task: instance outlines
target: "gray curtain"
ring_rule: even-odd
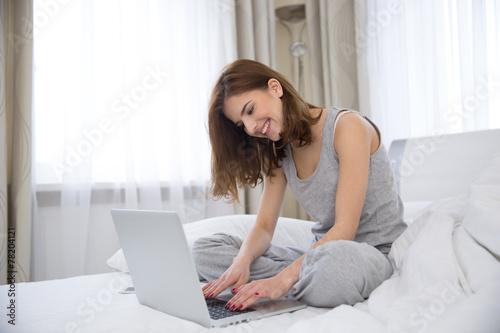
[[[358,97],[357,65],[355,43],[354,0],[338,0],[334,1],[324,0],[306,0],[306,18],[309,43],[308,48],[310,64],[310,78],[312,95],[310,102],[316,105],[327,107],[333,106],[359,108]]]
[[[33,214],[32,183],[32,72],[33,39],[32,33],[33,3],[28,0],[2,0],[0,4],[0,159],[0,284],[30,281],[31,249],[32,218]]]
[[[237,55],[239,59],[251,59],[263,63],[272,68],[276,67],[275,17],[274,0],[244,0],[240,1],[236,0],[235,6],[237,37]],[[237,214],[256,214],[258,209],[262,192],[262,184],[254,189],[247,187],[240,192],[240,199],[243,206],[236,204],[235,209]]]
[[[258,61],[274,68],[276,64],[276,56],[274,0],[245,0],[236,2],[235,12],[236,16],[237,42],[237,53],[239,59],[250,59]]]

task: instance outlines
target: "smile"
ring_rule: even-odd
[[[268,130],[270,122],[269,118],[265,123],[261,131],[261,134],[266,135],[268,134],[266,133]]]

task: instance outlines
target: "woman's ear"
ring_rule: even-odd
[[[283,91],[282,87],[280,83],[277,79],[271,78],[268,82],[268,87],[272,92],[276,93],[279,98],[281,98],[283,95]]]

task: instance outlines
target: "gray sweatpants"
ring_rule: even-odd
[[[329,242],[308,252],[302,264],[299,279],[289,292],[288,296],[316,307],[333,307],[343,304],[354,304],[368,298],[371,292],[392,275],[392,267],[387,257],[375,248],[365,243],[360,243],[352,241],[338,240]],[[211,236],[198,239],[193,246],[192,255],[199,275],[209,281],[219,278],[233,262],[233,258],[238,254],[242,241],[239,237],[233,236],[223,233],[218,233]],[[250,281],[275,276],[294,261],[305,253],[297,248],[276,246],[271,244],[265,253],[254,261],[250,267]]]

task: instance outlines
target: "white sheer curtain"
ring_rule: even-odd
[[[368,112],[380,127],[385,145],[397,138],[433,135],[500,127],[500,2],[492,0],[423,0],[415,1],[355,0],[356,43],[345,48],[347,52],[357,55],[360,104],[361,111]]]
[[[178,211],[184,223],[212,216],[234,213],[233,205],[213,201],[205,196],[209,172],[210,150],[206,127],[207,104],[212,85],[223,66],[236,59],[235,26],[235,3],[227,0],[151,1],[133,0],[50,2],[35,0],[34,24],[35,38],[35,106],[37,178],[38,188],[38,220],[35,226],[35,258],[34,281],[107,271],[105,262],[119,246],[109,212],[112,207],[173,210]]]

